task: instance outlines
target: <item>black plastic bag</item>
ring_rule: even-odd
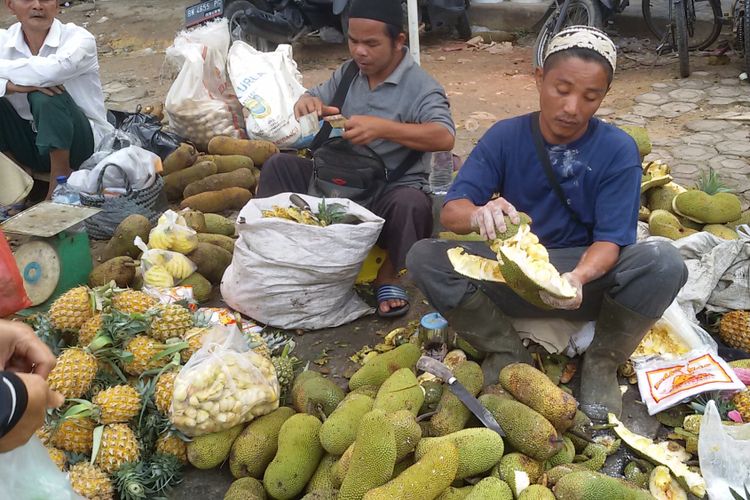
[[[122,130],[138,138],[142,144],[143,148],[157,154],[162,160],[176,149],[185,140],[176,134],[163,131],[161,122],[154,116],[140,112],[142,107],[138,106],[135,113],[131,113],[111,110],[108,111],[108,119],[117,129]]]

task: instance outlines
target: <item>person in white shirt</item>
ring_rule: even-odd
[[[4,0],[5,5],[19,21],[5,30],[0,30],[0,151],[10,156],[23,166],[34,171],[50,172],[50,183],[47,199],[51,198],[58,176],[67,176],[91,156],[97,144],[113,128],[107,121],[94,36],[84,29],[71,23],[65,24],[56,19],[58,0]]]

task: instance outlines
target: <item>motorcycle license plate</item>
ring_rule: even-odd
[[[185,11],[185,26],[189,28],[195,26],[223,15],[224,5],[224,0],[205,0],[187,7]]]

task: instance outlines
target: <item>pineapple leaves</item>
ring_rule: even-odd
[[[93,432],[93,445],[91,457],[90,462],[91,465],[94,465],[96,459],[100,449],[104,428],[103,424],[95,428]]]

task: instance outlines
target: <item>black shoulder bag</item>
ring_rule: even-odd
[[[347,198],[369,209],[390,181],[395,182],[413,165],[420,159],[423,153],[418,151],[411,151],[405,160],[393,171],[388,171],[381,157],[373,150],[367,146],[355,145],[340,137],[328,139],[332,129],[331,123],[325,122],[309,147],[313,152],[313,174],[307,194],[319,197],[340,198]],[[343,76],[330,105],[341,109],[352,82],[358,71],[356,63],[352,60],[344,70]]]
[[[590,241],[593,237],[593,231],[591,227],[583,222],[579,216],[570,205],[566,196],[559,182],[556,177],[548,154],[545,147],[539,124],[539,112],[534,112],[531,117],[531,122],[532,134],[538,156],[550,185],[560,201],[568,211],[574,221],[584,227],[587,231]]]

